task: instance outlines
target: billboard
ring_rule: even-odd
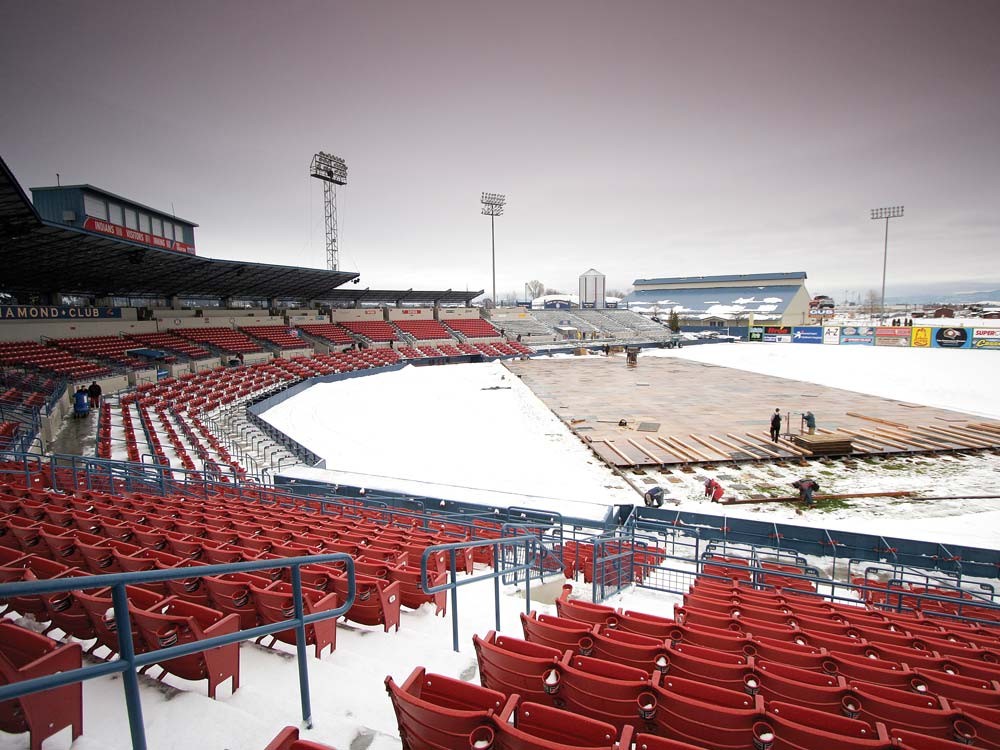
[[[932,346],[936,348],[947,348],[951,349],[964,348],[970,348],[971,344],[971,338],[969,334],[969,329],[957,327],[939,327],[933,329]]]
[[[925,348],[931,346],[932,330],[930,327],[913,327],[911,333],[911,346]]]
[[[790,326],[764,326],[763,341],[773,343],[790,343],[792,340],[792,330]]]
[[[877,327],[875,330],[875,346],[898,346],[907,347],[910,345],[911,335],[909,327]]]
[[[822,326],[812,326],[802,327],[796,326],[793,331],[791,340],[795,343],[802,343],[819,344],[823,343],[823,336],[824,334]]]
[[[764,328],[759,326],[753,326],[749,328],[748,337],[748,341],[753,342],[763,342]]]
[[[972,331],[972,348],[979,349],[991,349],[1000,351],[1000,328],[974,328]]]
[[[823,326],[823,344],[837,345],[840,343],[841,327],[839,326]]]
[[[840,345],[873,345],[875,336],[874,328],[866,326],[841,326]]]

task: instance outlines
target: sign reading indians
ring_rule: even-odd
[[[88,217],[84,223],[83,229],[115,237],[119,239],[140,243],[161,249],[172,250],[189,254],[195,254],[194,246],[154,235],[149,233],[115,224],[92,217]]]

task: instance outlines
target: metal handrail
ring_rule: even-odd
[[[458,542],[435,545],[425,548],[421,558],[421,587],[425,594],[433,594],[445,591],[451,591],[451,614],[454,652],[459,652],[458,613],[457,589],[462,586],[489,580],[494,580],[495,626],[500,631],[500,580],[506,573],[528,571],[525,580],[526,615],[530,613],[531,609],[530,587],[531,553],[536,546],[543,546],[537,537],[529,534],[501,539],[489,539]],[[491,570],[478,575],[470,575],[460,580],[457,576],[456,551],[481,547],[492,547],[495,564]],[[431,586],[428,577],[428,560],[438,552],[447,552],[449,556],[449,581],[437,586]],[[508,567],[501,563],[500,546],[525,544],[524,563]]]
[[[329,553],[318,555],[211,565],[0,584],[0,599],[29,595],[46,594],[111,587],[119,657],[108,662],[0,686],[0,701],[6,700],[116,673],[122,673],[133,750],[147,750],[142,715],[137,668],[275,633],[294,627],[296,631],[296,645],[302,717],[306,727],[312,727],[312,716],[305,628],[308,624],[342,616],[353,606],[356,590],[353,558],[345,553]],[[290,568],[295,616],[282,622],[259,626],[194,642],[137,654],[134,649],[126,586],[138,584],[195,578],[286,567]],[[305,615],[302,602],[301,566],[334,562],[344,562],[348,583],[347,601],[334,609]]]

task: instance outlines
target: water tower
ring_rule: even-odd
[[[579,277],[579,303],[581,308],[588,309],[604,309],[606,305],[605,298],[605,275],[594,269],[590,269]]]

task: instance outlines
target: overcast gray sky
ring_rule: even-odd
[[[626,286],[637,277],[805,270],[811,291],[843,296],[843,291],[880,286],[884,224],[868,219],[872,207],[906,204],[906,216],[890,225],[888,295],[942,281],[960,290],[996,286],[1000,275],[1000,1],[971,0],[688,2],[490,2],[61,2],[0,0],[0,152],[24,186],[89,182],[198,222],[197,251],[206,256],[322,267],[325,262],[321,185],[307,176],[312,153],[327,150],[347,159],[350,184],[339,193],[342,268],[362,274],[362,286],[490,289],[490,219],[479,214],[480,191],[507,192],[509,208],[497,222],[497,292],[521,290],[528,279],[573,291],[578,275],[592,266],[607,274],[609,288]]]

